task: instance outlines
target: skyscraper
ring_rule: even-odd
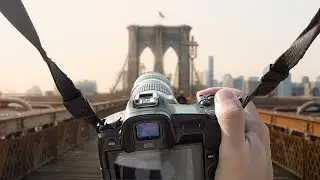
[[[283,81],[278,85],[277,90],[277,96],[292,96],[292,89],[291,74],[289,74],[289,76]]]
[[[209,87],[213,87],[214,86],[213,81],[214,83],[214,76],[213,72],[214,74],[213,70],[214,72],[213,61],[213,56],[209,56],[208,65],[208,82],[207,86]]]
[[[258,77],[249,77],[246,85],[247,87],[245,88],[245,92],[249,93],[254,91],[254,89],[258,86],[260,78]]]
[[[304,94],[304,84],[302,83],[292,83],[292,96],[303,96]]]
[[[236,78],[233,80],[233,87],[240,90],[244,90],[244,77],[242,76],[240,76]]]
[[[301,80],[302,83],[305,84],[309,83],[310,81],[308,76],[303,76]]]
[[[222,85],[224,87],[228,87],[233,88],[233,84],[234,86],[233,81],[231,74],[226,74],[223,76]]]
[[[199,77],[200,81],[204,84],[202,85],[205,85],[207,88],[209,84],[208,79],[208,72],[206,71],[201,72],[199,73]]]

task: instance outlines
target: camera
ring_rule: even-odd
[[[214,96],[198,96],[198,104],[179,104],[176,100],[169,81],[164,75],[154,72],[148,72],[138,77],[133,86],[130,97],[125,110],[116,113],[102,119],[98,134],[98,140],[99,156],[102,174],[104,180],[132,179],[143,180],[151,179],[164,180],[170,179],[181,180],[195,180],[214,179],[216,169],[218,164],[219,152],[219,148],[221,140],[221,130],[214,112]]]

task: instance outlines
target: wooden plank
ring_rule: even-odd
[[[51,162],[45,165],[41,168],[33,172],[26,177],[25,180],[87,180],[101,180],[100,168],[99,159],[97,151],[97,141],[95,135],[82,144],[67,152]],[[274,165],[274,180],[299,180],[295,176],[284,170],[278,166]]]
[[[101,180],[100,167],[97,147],[96,140],[95,136],[89,139],[71,150],[63,154],[59,157],[48,163],[41,168],[31,173],[24,178],[26,180],[86,180]]]

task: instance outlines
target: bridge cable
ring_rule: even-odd
[[[64,105],[68,111],[72,114],[74,118],[84,118],[85,121],[92,126],[97,130],[97,124],[101,122],[97,117],[88,101],[84,97],[81,92],[81,91],[76,88],[71,79],[69,79],[65,73],[48,57],[46,52],[43,48],[40,41],[39,37],[33,24],[21,0],[0,0],[0,11],[13,26],[37,49],[46,63],[50,71],[57,88],[61,95]]]
[[[123,65],[120,72],[119,73],[117,77],[116,83],[115,83],[110,92],[110,93],[114,93],[117,87],[117,86],[119,83],[121,79],[121,77],[125,76],[124,75],[125,69],[128,62],[128,54]]]

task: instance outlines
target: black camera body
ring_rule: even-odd
[[[103,179],[107,180],[112,179],[200,179],[214,179],[215,171],[218,165],[219,151],[219,147],[221,140],[221,136],[220,127],[214,113],[214,96],[199,96],[197,104],[178,104],[172,94],[170,84],[165,80],[163,75],[152,72],[143,75],[138,78],[132,91],[130,99],[127,104],[126,109],[102,119],[103,125],[99,130],[98,141],[99,155]],[[164,161],[169,162],[171,169],[171,175],[167,175],[169,170],[164,168],[160,161]],[[140,172],[148,175],[137,177],[136,172],[138,168]],[[157,162],[157,167],[150,167],[156,165],[149,165]],[[154,156],[158,153],[158,157]]]

